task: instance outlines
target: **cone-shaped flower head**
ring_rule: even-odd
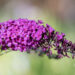
[[[41,55],[46,54],[48,57],[61,58],[64,56],[65,56],[69,57],[67,53],[68,52],[72,53],[72,57],[74,58],[75,48],[75,44],[74,44],[70,41],[66,40],[65,35],[64,33],[60,33],[55,31],[51,26],[47,24],[44,26],[42,21],[40,20],[36,21],[34,20],[22,19],[19,19],[15,20],[11,20],[1,23],[0,24],[0,46],[1,50],[5,50],[10,49],[15,51],[20,50],[22,52],[24,51],[29,52],[33,50],[34,51],[39,53],[39,55]],[[58,53],[55,54],[54,55],[52,50],[54,50]]]

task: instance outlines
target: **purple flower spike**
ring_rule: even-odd
[[[0,24],[0,47],[2,51],[5,50],[9,49],[10,51],[10,49],[14,51],[20,50],[21,52],[26,51],[24,52],[31,53],[29,52],[34,51],[36,52],[41,56],[45,54],[46,55],[50,58],[56,58],[56,59],[64,57],[64,56],[69,57],[68,53],[71,53],[72,54],[72,58],[74,58],[75,56],[75,44],[68,40],[66,40],[65,35],[64,33],[60,33],[54,30],[50,25],[46,24],[46,26],[43,26],[43,21],[41,20],[36,21],[34,20],[22,19],[19,19],[15,20],[11,20],[1,23]],[[56,52],[56,54],[53,53],[53,50],[57,51]]]

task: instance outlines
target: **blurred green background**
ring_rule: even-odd
[[[7,20],[12,19],[24,18],[33,19],[37,20],[40,19],[44,21],[44,23],[48,23],[49,24],[58,31],[66,33],[67,36],[66,37],[67,39],[72,41],[75,42],[75,0],[0,0],[0,22],[3,22]],[[24,52],[22,53],[18,51],[17,52],[11,51],[12,52],[4,53],[4,54],[0,56],[0,75],[75,75],[75,58],[74,60],[71,58],[66,58],[66,57],[62,59],[58,60],[52,59],[48,59],[48,57],[47,56],[41,57],[40,57],[36,54],[28,54]]]

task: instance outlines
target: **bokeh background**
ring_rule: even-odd
[[[0,0],[0,22],[3,22],[7,20],[12,19],[24,18],[33,19],[37,20],[40,19],[44,21],[44,23],[48,23],[49,24],[58,31],[66,33],[67,36],[66,37],[67,39],[72,41],[75,42],[75,0]],[[18,51],[16,52],[11,51],[13,52],[3,53],[4,54],[0,56],[0,75],[75,75],[75,58],[74,60],[71,58],[66,58],[66,57],[62,59],[58,60],[52,59],[48,59],[45,55],[44,57],[40,57],[36,54],[28,54],[24,52],[22,53]]]

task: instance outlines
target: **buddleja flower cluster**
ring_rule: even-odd
[[[74,58],[75,48],[75,44],[74,44],[70,41],[66,40],[65,35],[64,33],[60,33],[55,31],[51,26],[47,24],[44,26],[43,22],[40,20],[36,21],[34,20],[22,19],[18,19],[16,20],[11,20],[1,23],[0,24],[0,46],[1,50],[6,50],[10,49],[14,51],[20,50],[22,52],[24,51],[30,53],[32,51],[36,52],[41,56],[45,54],[46,55],[50,58],[62,58],[64,56],[69,57],[68,54],[69,51],[72,55],[72,58]],[[52,52],[56,51],[55,52],[55,53]]]

